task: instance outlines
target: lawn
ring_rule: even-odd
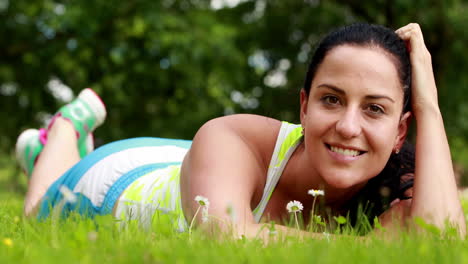
[[[284,263],[288,262],[319,263],[468,263],[468,242],[457,239],[445,239],[431,235],[420,236],[403,234],[397,239],[386,241],[380,238],[371,236],[365,241],[352,236],[318,240],[308,239],[301,241],[295,238],[287,238],[281,242],[273,242],[266,245],[257,240],[214,240],[195,231],[190,238],[187,233],[176,233],[163,225],[154,224],[151,230],[143,229],[132,223],[123,228],[110,217],[101,217],[94,220],[82,219],[76,216],[64,220],[52,219],[42,222],[23,218],[21,214],[25,180],[15,181],[16,174],[12,168],[10,159],[0,162],[0,263],[211,263]],[[468,212],[468,202],[464,201],[465,212]]]

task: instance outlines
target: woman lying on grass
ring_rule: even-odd
[[[346,215],[355,216],[359,204],[367,206],[370,220],[379,215],[381,225],[390,228],[400,225],[412,227],[410,219],[418,217],[443,229],[447,222],[456,227],[461,236],[465,235],[466,225],[457,192],[449,149],[439,108],[430,55],[425,46],[421,30],[417,24],[410,24],[394,32],[381,26],[354,24],[331,33],[324,38],[318,47],[309,66],[304,87],[300,92],[300,126],[262,116],[248,115],[232,115],[211,120],[200,128],[193,141],[152,138],[127,139],[106,145],[88,154],[92,149],[92,131],[104,121],[106,113],[104,105],[98,96],[89,89],[84,90],[76,100],[60,109],[47,129],[24,131],[17,141],[18,160],[31,178],[25,201],[25,215],[45,218],[61,200],[65,201],[62,214],[74,210],[86,216],[112,214],[118,219],[136,219],[144,225],[150,224],[155,215],[169,214],[176,217],[174,228],[185,231],[193,221],[201,227],[211,226],[202,222],[216,223],[223,229],[233,226],[235,235],[268,237],[268,231],[260,219],[281,223],[288,218],[287,204],[293,200],[302,201],[304,223],[311,223],[311,209],[327,223],[329,216]],[[416,155],[412,146],[405,141],[411,117],[417,121]],[[312,189],[325,191],[316,202],[307,192]],[[289,233],[294,229],[276,224],[276,230]],[[321,236],[310,232],[294,230],[293,234]],[[200,203],[205,205],[200,213]]]

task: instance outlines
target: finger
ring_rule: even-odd
[[[407,40],[414,38],[415,40],[422,41],[423,44],[424,42],[424,40],[421,28],[420,28],[419,24],[415,23],[411,23],[395,31],[395,33],[399,35],[402,39]]]
[[[402,27],[394,32],[401,36],[412,36],[410,35],[421,33],[422,36],[422,34],[419,25],[415,23],[411,23],[407,25],[403,27]]]
[[[425,51],[427,51],[422,32],[420,26],[416,23],[412,23],[397,30],[396,32],[399,37],[406,42],[407,48],[409,52],[415,51],[415,53],[417,53],[421,55],[424,55]]]
[[[401,34],[406,32],[410,30],[415,26],[411,24],[411,23],[407,25],[406,25],[402,27],[401,27],[395,31],[397,34]]]
[[[411,33],[411,29],[405,28],[404,29],[400,29],[400,30],[395,32],[400,38],[406,42],[409,42],[411,38],[412,34]]]
[[[419,24],[415,23],[411,23],[407,25],[400,28],[395,31],[396,32],[400,32],[402,33],[408,31],[417,31],[421,32],[421,28],[420,28]]]
[[[406,48],[409,53],[411,52],[411,46],[410,39],[410,35],[406,34],[408,33],[404,31],[395,31],[395,32],[399,37],[400,38],[405,42]]]

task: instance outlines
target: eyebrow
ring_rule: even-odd
[[[330,89],[334,91],[339,94],[344,95],[346,94],[345,91],[333,85],[327,84],[321,84],[317,86],[317,88],[321,88]],[[366,95],[365,98],[368,99],[386,99],[394,103],[396,102],[391,98],[387,96],[383,95]]]

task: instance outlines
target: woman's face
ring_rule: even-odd
[[[381,49],[348,45],[343,45],[334,48],[327,54],[317,71],[308,96],[305,91],[301,91],[301,122],[304,128],[305,142],[305,147],[309,162],[327,184],[337,188],[347,188],[364,183],[381,172],[388,160],[393,150],[400,147],[406,137],[408,113],[402,116],[403,92],[395,66],[388,54]]]

